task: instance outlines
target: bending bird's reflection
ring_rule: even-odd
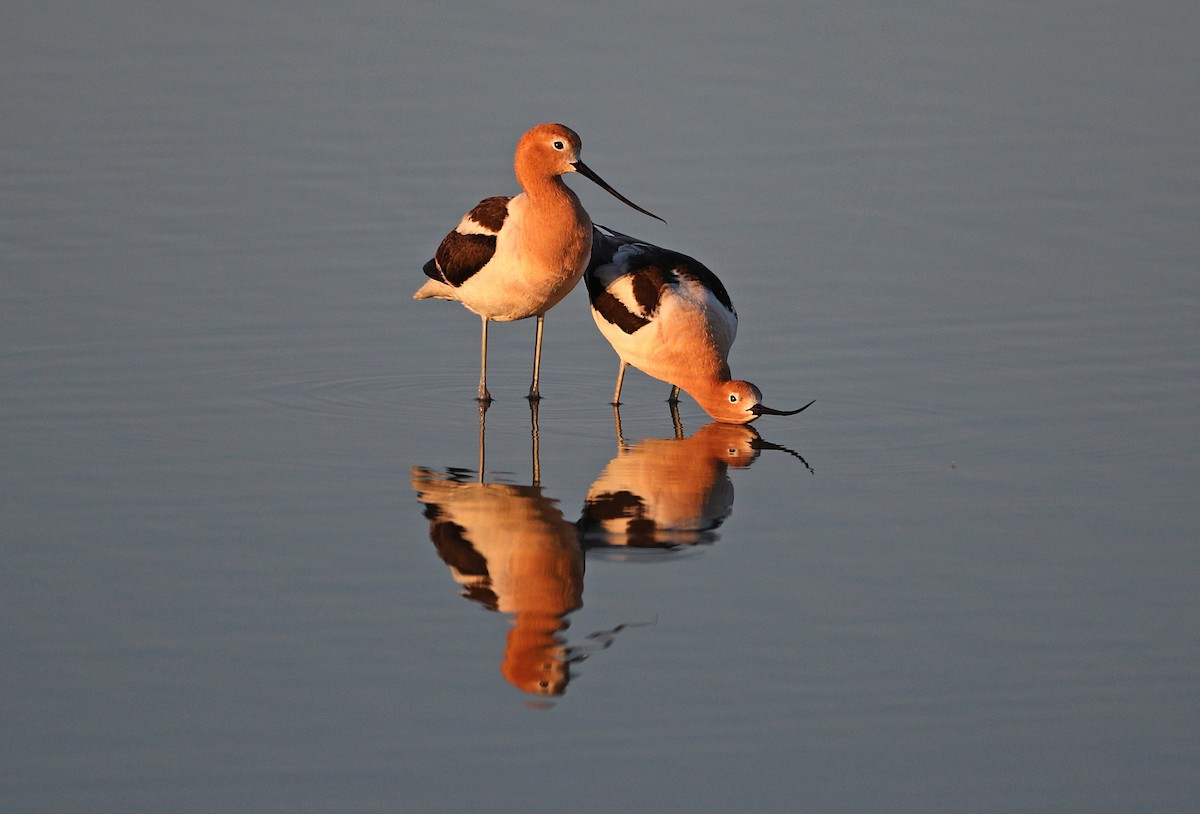
[[[716,530],[732,511],[734,491],[727,469],[749,467],[764,449],[781,449],[804,461],[792,451],[765,441],[747,424],[710,423],[689,437],[684,437],[675,412],[677,436],[665,439],[646,439],[632,443],[625,441],[620,428],[620,412],[616,412],[619,452],[590,487],[579,523],[585,547],[612,546],[643,548],[678,548],[716,541]]]
[[[648,439],[624,446],[590,487],[579,523],[586,545],[630,546],[640,548],[672,548],[714,541],[716,530],[733,509],[734,490],[727,473],[728,466],[748,466],[758,454],[749,444],[758,435],[747,425],[711,423],[689,438]]]

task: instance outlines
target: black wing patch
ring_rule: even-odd
[[[427,275],[434,279],[442,280],[455,288],[460,286],[490,261],[495,252],[496,244],[496,235],[470,234],[463,235],[455,230],[448,234],[439,247],[434,259],[425,265],[424,270]]]
[[[643,242],[605,227],[594,228],[592,256],[585,280],[592,305],[603,318],[629,335],[648,324],[659,306],[665,288],[679,284],[681,278],[695,281],[711,291],[718,301],[732,313],[736,313],[728,292],[718,277],[703,264],[689,256]],[[639,249],[621,256],[620,277],[629,276],[633,296],[640,313],[635,313],[620,300],[608,292],[602,279],[598,271],[615,263],[617,253],[624,245],[634,245]]]
[[[599,270],[612,264],[617,250],[623,243],[594,227],[591,255],[584,279],[591,305],[607,322],[616,326],[626,333],[631,334],[648,324],[649,320],[632,312],[618,299],[606,290],[604,282],[600,277]]]
[[[617,298],[604,289],[600,289],[597,293],[590,293],[591,303],[594,309],[609,323],[615,325],[627,334],[632,334],[649,323],[648,319],[633,313]]]
[[[482,227],[494,233],[499,233],[507,216],[510,197],[497,196],[484,199],[469,213],[468,217]]]
[[[445,237],[432,260],[425,264],[423,271],[429,278],[445,282],[454,287],[459,287],[491,260],[496,248],[496,236],[507,217],[509,197],[497,196],[482,200],[466,217],[485,231],[465,234],[456,229]]]
[[[662,299],[662,293],[665,288],[677,281],[675,275],[654,265],[649,265],[621,275],[629,278],[633,294],[639,313],[635,313],[618,298],[610,293],[594,275],[589,275],[586,280],[592,305],[604,319],[628,334],[632,334],[649,323],[654,315]]]
[[[652,316],[657,309],[661,298],[662,290],[673,281],[674,276],[655,266],[648,266],[635,272],[631,279],[632,292],[635,300],[644,315]]]

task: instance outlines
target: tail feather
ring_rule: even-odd
[[[452,300],[456,300],[457,298],[455,289],[442,281],[430,279],[420,288],[414,293],[413,298],[419,300],[433,298]]]

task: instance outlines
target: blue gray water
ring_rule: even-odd
[[[554,806],[579,811],[1195,812],[1200,806],[1200,557],[1200,80],[1200,9],[1192,2],[653,3],[83,3],[9,3],[0,15],[0,809],[17,812],[523,811]],[[593,327],[581,289],[549,314],[537,424],[525,400],[534,333],[529,321],[493,328],[482,486],[477,405],[478,319],[454,304],[409,299],[439,239],[481,196],[516,192],[510,157],[518,135],[538,121],[563,121],[581,133],[588,165],[670,225],[638,216],[583,179],[569,179],[597,221],[700,257],[724,279],[743,319],[730,364],[780,408],[818,400],[806,413],[729,432],[684,399],[677,438],[662,383],[628,375],[619,445],[609,400],[618,361]]]

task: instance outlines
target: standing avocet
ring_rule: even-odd
[[[605,227],[598,227],[592,239],[592,256],[584,277],[594,319],[599,329],[621,359],[613,402],[619,404],[625,370],[630,364],[653,377],[672,384],[670,401],[676,401],[680,388],[692,396],[713,419],[736,424],[749,423],[764,414],[794,415],[812,404],[786,412],[763,406],[759,389],[749,382],[732,379],[727,359],[737,331],[737,315],[725,287],[713,272],[691,257],[638,240]]]
[[[424,272],[430,279],[414,295],[415,299],[435,298],[457,300],[482,319],[481,374],[477,398],[485,404],[492,400],[486,385],[487,331],[489,321],[512,321],[537,316],[533,378],[527,398],[537,401],[544,314],[565,297],[578,282],[588,262],[593,236],[593,224],[574,192],[562,181],[561,175],[577,171],[634,209],[661,220],[621,195],[580,160],[581,140],[575,132],[561,124],[540,124],[524,134],[517,145],[514,162],[516,177],[524,192],[514,197],[489,197],[480,202],[441,243],[434,258],[425,264]]]

